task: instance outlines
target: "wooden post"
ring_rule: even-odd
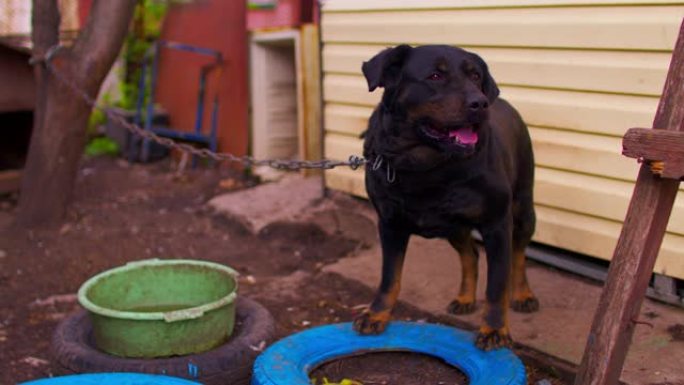
[[[300,40],[303,83],[303,102],[300,110],[303,115],[303,132],[299,132],[300,138],[300,155],[302,159],[309,160],[319,159],[322,157],[320,145],[322,139],[320,134],[321,116],[321,109],[320,58],[318,26],[311,24],[306,24],[301,27],[301,36]],[[303,170],[304,175],[319,175],[321,170]]]
[[[623,227],[612,259],[607,280],[595,316],[582,361],[574,385],[609,385],[618,383],[640,309],[665,232],[680,180],[664,178],[653,174],[648,160],[659,160],[647,158],[641,167]],[[684,23],[682,23],[663,92],[652,128],[674,131],[684,131]]]

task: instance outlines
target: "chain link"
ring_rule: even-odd
[[[268,166],[275,169],[286,170],[315,169],[330,169],[341,166],[347,166],[354,170],[366,163],[366,159],[352,154],[347,161],[341,161],[325,159],[312,161],[304,160],[264,159],[256,159],[250,155],[240,156],[229,153],[218,153],[205,148],[198,148],[186,143],[177,142],[169,138],[163,137],[126,120],[123,116],[111,109],[101,105],[92,97],[72,80],[59,71],[52,65],[51,60],[61,47],[57,45],[50,48],[44,57],[34,57],[30,59],[31,64],[43,63],[50,73],[84,101],[92,108],[102,111],[108,118],[125,128],[131,133],[144,139],[152,141],[166,147],[180,151],[191,155],[213,160],[219,162],[229,162],[240,163],[246,167],[257,166]]]

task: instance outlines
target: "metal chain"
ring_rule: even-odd
[[[177,142],[171,139],[160,136],[154,133],[126,120],[123,116],[100,104],[84,90],[77,85],[74,81],[58,71],[51,63],[51,59],[62,46],[57,45],[50,48],[44,57],[32,57],[29,63],[34,64],[42,62],[54,77],[65,85],[91,107],[101,111],[110,119],[124,127],[133,134],[164,146],[173,149],[192,155],[220,162],[229,162],[240,163],[247,167],[254,166],[268,166],[275,169],[288,170],[313,169],[330,169],[341,166],[347,166],[354,170],[366,163],[366,159],[352,154],[347,161],[341,161],[325,159],[312,161],[304,160],[264,159],[256,159],[250,155],[240,156],[229,153],[218,153],[205,148],[198,148],[186,143]]]

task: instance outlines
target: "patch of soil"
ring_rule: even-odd
[[[654,383],[648,385],[684,385],[684,382],[664,382],[660,383]]]
[[[458,369],[445,363],[439,359],[429,356],[415,353],[403,352],[374,352],[335,360],[324,364],[311,371],[309,376],[314,380],[314,384],[323,384],[325,379],[331,382],[340,382],[344,379],[350,379],[364,385],[393,385],[397,384],[406,385],[464,385],[469,383],[467,377]]]
[[[277,264],[279,273],[290,273],[299,269],[310,271],[315,269],[319,269],[325,265],[335,262],[359,247],[359,241],[341,238],[336,241],[334,250],[325,246],[331,237],[317,225],[309,223],[298,223],[276,222],[268,225],[259,231],[258,238],[270,244],[281,253],[292,255],[287,260]]]
[[[680,324],[675,324],[667,328],[667,332],[671,335],[672,341],[684,341],[684,325]]]
[[[255,235],[236,223],[207,209],[205,203],[217,194],[253,186],[256,182],[232,170],[191,170],[179,176],[168,161],[149,165],[134,165],[111,159],[94,159],[84,163],[79,173],[73,202],[67,219],[61,227],[52,230],[26,231],[0,228],[0,384],[9,384],[50,376],[50,339],[57,323],[79,307],[74,294],[85,280],[101,271],[125,264],[130,261],[156,257],[201,259],[228,265],[241,272],[239,293],[258,301],[268,308],[276,320],[278,338],[318,325],[351,321],[361,305],[369,303],[375,291],[362,283],[321,271],[323,266],[367,245],[369,239],[348,239],[337,233],[330,234],[310,223],[273,223]],[[395,310],[395,319],[449,323],[401,302]],[[11,218],[16,214],[16,199],[12,196],[0,197],[0,217]],[[542,369],[531,368],[530,384],[549,376]],[[367,238],[370,230],[364,229],[362,235]]]

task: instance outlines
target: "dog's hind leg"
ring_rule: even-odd
[[[353,329],[362,334],[377,334],[383,332],[390,319],[392,309],[396,303],[399,294],[402,268],[410,234],[399,227],[381,221],[379,228],[383,259],[382,266],[382,276],[380,285],[372,304],[353,321]]]
[[[525,260],[526,262],[525,249],[530,242],[536,223],[536,218],[532,201],[531,193],[529,194],[520,194],[518,198],[518,203],[515,207],[514,214],[513,247],[513,253],[511,277],[511,301],[510,305],[512,309],[517,312],[530,313],[539,310],[539,302],[531,290],[527,278]],[[532,192],[531,187],[528,191]]]
[[[524,247],[518,247],[520,246],[514,248],[513,255],[513,261],[511,283],[511,308],[517,312],[529,313],[537,311],[539,308],[539,302],[530,288],[527,280],[526,273]]]
[[[459,254],[461,262],[461,280],[460,289],[457,296],[448,306],[447,311],[453,314],[468,314],[473,313],[476,309],[476,294],[478,274],[478,263],[479,255],[474,241],[468,230],[458,232],[458,234],[448,239],[449,242]]]

